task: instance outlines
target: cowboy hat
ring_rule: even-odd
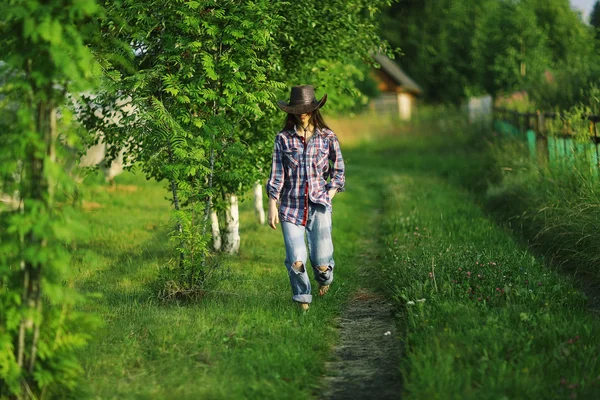
[[[319,100],[316,99],[314,89],[311,85],[304,85],[300,86],[292,86],[289,103],[280,100],[277,104],[282,110],[290,114],[304,114],[312,112],[323,106],[326,102],[327,98],[327,93]]]

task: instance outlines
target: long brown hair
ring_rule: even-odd
[[[310,123],[317,129],[330,129],[325,122],[318,108],[311,113]],[[284,125],[284,129],[289,130],[293,130],[295,125],[299,124],[299,117],[294,114],[290,114],[288,113],[285,120]]]

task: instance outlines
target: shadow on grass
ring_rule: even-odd
[[[97,302],[102,305],[114,305],[126,302],[136,301],[141,303],[149,301],[153,296],[152,290],[158,266],[167,261],[169,256],[169,250],[165,243],[169,240],[166,230],[157,230],[151,237],[140,246],[133,249],[119,249],[91,239],[90,243],[79,244],[72,257],[74,265],[80,269],[81,277],[78,286],[83,293],[98,293],[102,296]],[[108,259],[107,263],[99,262],[100,268],[94,269],[90,263],[86,265],[86,261],[93,261],[97,259]],[[154,263],[157,268],[147,268]]]

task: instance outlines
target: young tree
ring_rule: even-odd
[[[123,127],[103,127],[105,139],[113,149],[128,147],[130,162],[138,161],[148,177],[166,180],[175,212],[175,237],[179,253],[178,262],[179,278],[175,279],[186,290],[203,281],[203,259],[207,250],[208,220],[212,222],[215,246],[223,239],[224,250],[235,252],[239,245],[235,215],[237,198],[248,191],[267,171],[273,137],[283,117],[274,107],[275,99],[286,97],[289,84],[312,83],[334,96],[339,93],[338,107],[348,106],[357,92],[350,78],[360,76],[361,71],[352,64],[369,59],[369,53],[384,47],[376,34],[376,17],[378,9],[389,1],[329,1],[305,0],[293,3],[272,2],[264,0],[251,2],[225,1],[104,1],[108,17],[103,25],[104,40],[95,47],[110,71],[106,93],[92,101],[106,108],[119,97],[130,99],[135,113],[123,119]],[[214,210],[220,210],[226,223],[224,235],[220,235]]]
[[[487,93],[494,95],[501,91],[512,91],[524,89],[540,83],[544,72],[551,64],[551,54],[548,50],[547,37],[544,29],[538,25],[535,8],[523,1],[518,2],[501,2],[489,9],[480,29],[476,34],[474,47],[477,61],[476,65],[480,72],[481,85]]]
[[[84,345],[89,333],[89,319],[73,311],[73,306],[80,297],[70,286],[64,284],[69,272],[69,256],[63,244],[73,238],[67,216],[68,207],[55,204],[56,196],[74,189],[57,158],[60,140],[70,143],[78,141],[78,135],[63,129],[73,116],[65,106],[68,90],[86,90],[92,72],[96,69],[92,55],[86,46],[88,35],[96,29],[88,23],[98,15],[99,9],[94,0],[66,0],[54,1],[22,0],[1,3],[2,15],[0,19],[0,53],[3,59],[0,74],[4,79],[0,91],[0,141],[0,189],[5,192],[19,191],[19,210],[0,212],[0,397],[35,398],[61,393],[73,387],[81,370],[74,356],[74,350]]]
[[[598,31],[600,28],[600,0],[595,2],[592,10],[590,14],[590,24],[596,31],[596,36],[597,38],[599,34]]]
[[[282,85],[266,76],[277,66],[270,61],[264,52],[281,20],[270,1],[241,2],[235,1],[131,1],[117,2],[105,1],[108,17],[103,24],[105,40],[95,48],[112,69],[105,94],[93,100],[108,109],[117,97],[130,99],[134,112],[122,120],[124,125],[103,130],[106,141],[115,149],[127,147],[130,161],[139,163],[148,177],[166,181],[174,209],[175,225],[174,238],[179,255],[172,279],[183,292],[197,288],[204,278],[203,262],[207,251],[207,238],[210,210],[217,194],[232,192],[221,188],[228,181],[236,190],[243,189],[246,181],[253,182],[251,159],[244,154],[244,145],[238,140],[244,128],[263,113],[263,106],[273,102],[273,92]],[[121,53],[117,60],[130,60],[123,63],[114,63],[114,46],[104,48],[103,43],[131,43],[133,48],[120,45]],[[93,121],[93,112],[88,112],[88,122]],[[129,64],[135,73],[130,73]]]
[[[347,110],[362,98],[355,84],[364,78],[364,66],[371,63],[370,53],[388,49],[378,34],[377,15],[389,1],[343,0],[330,0],[326,2],[315,0],[304,0],[272,7],[271,14],[278,14],[285,23],[271,31],[274,40],[268,43],[265,56],[273,67],[268,72],[267,78],[286,83],[285,90],[277,91],[273,96],[282,99],[289,95],[289,86],[310,83],[320,92],[327,92],[330,99],[327,110],[334,111]],[[263,178],[269,172],[273,137],[281,128],[284,116],[272,103],[263,109],[263,113],[247,128],[242,128],[235,140],[244,144],[246,155],[242,160],[238,157],[222,157],[222,172],[215,182],[222,189],[225,229],[224,251],[236,252],[239,244],[236,221],[235,199],[242,196],[258,178]]]

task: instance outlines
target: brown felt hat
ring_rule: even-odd
[[[314,88],[310,85],[304,85],[292,87],[289,104],[281,100],[277,103],[280,109],[290,114],[303,114],[312,112],[323,106],[326,102],[327,98],[327,93],[320,100],[316,100]]]

